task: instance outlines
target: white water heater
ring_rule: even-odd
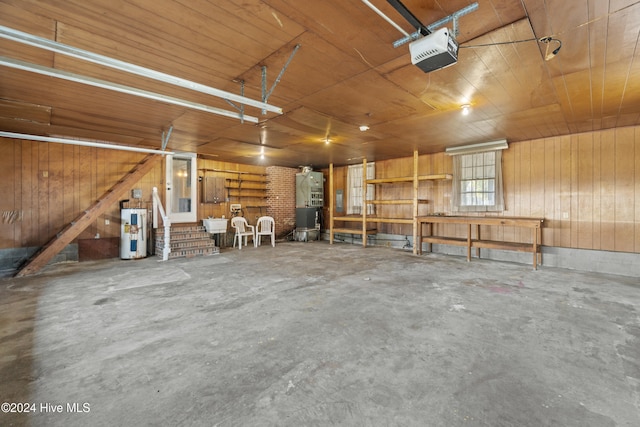
[[[138,208],[121,208],[121,228],[120,255],[121,259],[130,259],[145,258],[147,255],[147,210]]]

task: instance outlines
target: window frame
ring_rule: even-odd
[[[452,205],[454,212],[495,212],[504,211],[504,198],[502,168],[502,150],[487,150],[474,152],[453,155],[454,175],[452,185]],[[463,186],[466,182],[468,189],[478,188],[478,191],[464,191]],[[474,198],[480,202],[475,204],[464,204]],[[488,203],[486,195],[493,195],[493,203]],[[488,156],[494,156],[493,164],[487,161]],[[493,181],[493,191],[490,191],[491,181]]]

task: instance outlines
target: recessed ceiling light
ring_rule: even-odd
[[[360,131],[364,132],[369,130],[370,128],[369,126],[365,125],[361,125],[359,128]]]
[[[466,116],[467,115],[470,113],[470,106],[469,104],[465,104],[461,106],[462,110],[462,114]]]

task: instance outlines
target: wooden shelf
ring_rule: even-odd
[[[337,221],[347,221],[358,222],[362,222],[362,216],[343,216],[339,217],[334,217],[333,219]]]
[[[233,196],[238,196],[242,195],[242,197],[256,197],[265,198],[268,196],[258,188],[227,188],[229,194]]]
[[[472,240],[471,244],[472,248],[483,248],[503,250],[509,250],[523,252],[528,252],[533,253],[534,251],[532,243],[507,242],[501,241],[477,240]]]
[[[426,243],[437,244],[442,244],[460,246],[467,246],[468,242],[467,239],[439,236],[428,236],[426,237],[422,237],[422,242]]]
[[[367,223],[384,223],[407,224],[413,224],[413,219],[403,218],[387,218],[372,216],[367,216]],[[357,222],[362,222],[363,218],[360,216],[355,217],[351,216],[345,217],[334,217],[334,221]]]
[[[249,179],[235,179],[225,178],[226,181],[231,182],[245,183],[246,182],[262,184],[266,184],[265,185],[269,182],[267,180]]]
[[[403,224],[413,224],[413,219],[403,218],[389,218],[371,217],[367,217],[367,223],[371,222],[372,223],[382,223]]]
[[[426,180],[450,180],[454,177],[453,176],[452,174],[434,174],[430,175],[419,175],[418,178],[419,181]]]
[[[380,206],[389,206],[393,205],[408,206],[412,207],[411,213],[408,217],[400,218],[385,218],[367,214],[366,209],[364,209],[362,214],[357,216],[334,216],[333,197],[333,164],[330,164],[329,173],[330,180],[329,185],[331,193],[329,198],[331,202],[329,207],[330,217],[329,223],[330,235],[330,243],[333,243],[333,234],[339,230],[344,229],[335,227],[335,221],[342,222],[359,222],[363,229],[367,229],[367,223],[407,224],[413,226],[413,235],[414,239],[413,250],[414,254],[418,254],[418,224],[416,219],[418,215],[420,205],[429,203],[428,199],[418,199],[419,185],[419,181],[434,180],[448,180],[452,179],[452,174],[440,174],[418,175],[418,152],[414,150],[413,159],[413,170],[412,176],[367,179],[363,177],[363,186],[371,184],[376,185],[403,183],[411,183],[413,188],[413,199],[405,199],[364,200],[364,193],[362,202],[363,206],[373,205]],[[366,170],[366,158],[363,161],[363,171]],[[363,239],[362,245],[366,247],[366,239]],[[359,234],[364,233],[359,230]]]
[[[370,179],[366,180],[366,184],[385,184],[392,183],[413,182],[415,177],[392,177],[390,178],[382,178]],[[452,174],[432,174],[430,175],[420,175],[416,178],[420,181],[427,180],[441,180],[452,179]]]
[[[247,199],[267,199],[267,174],[241,171],[237,171],[221,169],[212,169],[202,168],[198,170],[205,173],[210,172],[216,174],[220,179],[224,179],[224,189],[226,193],[227,202],[232,199],[236,201]],[[249,207],[264,207],[260,201],[257,206],[246,206]]]
[[[412,205],[414,204],[414,200],[410,199],[403,199],[401,200],[373,200],[367,201],[367,204],[384,205]],[[419,199],[418,198],[417,203],[424,204],[428,204],[430,200],[426,199]]]
[[[360,235],[364,234],[362,229],[342,228],[333,228],[333,233],[344,234],[356,234]],[[367,229],[365,234],[370,235],[377,234],[377,230],[375,229]]]
[[[411,182],[413,181],[413,177],[395,177],[393,178],[384,178],[370,179],[366,180],[367,185],[368,184],[381,184],[394,183],[407,182]]]

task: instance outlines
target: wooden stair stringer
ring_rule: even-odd
[[[86,228],[124,195],[130,188],[150,171],[151,171],[158,161],[162,159],[163,155],[153,154],[148,154],[114,185],[99,199],[73,221],[67,225],[53,238],[46,244],[27,261],[23,265],[14,277],[21,277],[36,273],[43,267],[65,247],[69,244],[83,232]]]

